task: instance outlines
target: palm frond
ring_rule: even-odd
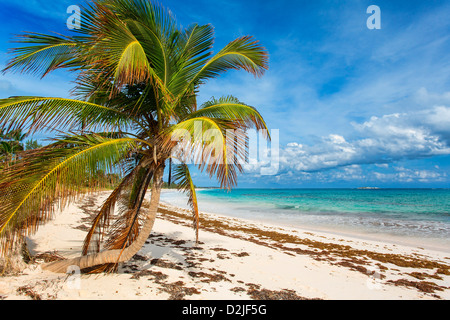
[[[188,195],[188,205],[191,207],[193,216],[193,226],[196,233],[196,241],[198,244],[199,238],[200,218],[199,214],[198,203],[195,186],[193,182],[192,177],[190,173],[189,168],[186,164],[183,164],[175,166],[174,171],[174,181],[178,186],[179,190],[180,190]]]
[[[167,81],[170,67],[168,53],[168,38],[176,29],[171,17],[163,8],[149,1],[137,0],[117,0],[113,2],[97,2],[87,9],[85,13],[87,28],[85,32],[97,35],[96,44],[91,50],[87,59],[93,66],[95,70],[102,70],[103,78],[113,78],[115,83],[115,92],[110,93],[118,93],[123,85],[137,83],[144,80],[149,81],[161,91],[162,98],[168,100],[172,99],[170,94],[165,85]]]
[[[153,173],[153,167],[139,170],[133,182],[130,186],[130,190],[122,195],[119,211],[119,217],[109,234],[109,238],[105,245],[106,248],[112,250],[122,250],[133,243],[133,242],[139,234],[140,227],[139,220],[142,213],[142,205],[154,172]]]
[[[229,70],[237,70],[242,69],[258,77],[263,75],[268,68],[268,55],[266,49],[259,44],[252,36],[246,36],[237,39],[231,42],[219,52],[207,61],[201,69],[196,74],[192,76],[191,80],[186,84],[185,89],[181,92],[185,93],[193,84],[198,85],[210,79],[216,78],[221,74]],[[179,99],[181,99],[183,95],[179,95]]]
[[[134,242],[139,235],[141,226],[141,216],[146,210],[142,205],[153,174],[154,167],[146,168],[138,166],[133,171],[110,196],[104,204],[98,215],[94,220],[94,224],[87,237],[84,244],[83,251],[84,255],[88,254],[91,244],[92,236],[96,234],[98,238],[95,243],[96,247],[94,248],[96,253],[100,251],[100,243],[107,232],[108,238],[104,244],[104,250],[123,250]],[[113,263],[92,268],[89,272],[94,273],[117,270],[117,263]],[[115,221],[112,226],[109,226],[110,216],[117,202],[119,208],[115,214]]]
[[[177,71],[172,74],[168,87],[171,92],[176,96],[183,90],[188,82],[198,73],[208,60],[208,59],[212,54],[212,48],[214,40],[214,28],[210,24],[201,26],[194,24],[183,31],[179,38],[177,43],[179,50],[175,52],[174,58]]]
[[[82,250],[82,254],[86,255],[91,252],[100,252],[100,246],[104,236],[109,228],[113,213],[117,202],[121,194],[124,190],[131,182],[136,172],[138,167],[135,167],[122,181],[114,190],[107,199],[106,199],[98,213],[92,221],[91,226],[85,238],[84,243]],[[94,237],[96,239],[94,242]]]
[[[27,97],[14,97],[0,100],[0,128],[10,131],[28,128],[30,134],[39,131],[44,131],[65,130],[70,131],[74,129],[79,129],[82,123],[86,126],[85,129],[93,131],[101,129],[104,131],[126,131],[129,127],[131,123],[130,116],[113,109],[100,105],[83,101],[61,98]]]
[[[252,128],[259,130],[264,130],[268,132],[267,126],[262,116],[256,109],[241,102],[236,98],[232,96],[228,96],[217,99],[213,99],[203,104],[201,108],[197,111],[189,114],[186,119],[201,117],[207,117],[215,119],[231,121],[237,123],[237,127],[242,130],[246,130]]]
[[[33,233],[41,223],[48,220],[56,209],[61,209],[71,200],[85,191],[83,185],[91,179],[95,179],[99,168],[108,173],[117,169],[117,163],[122,159],[128,156],[130,149],[136,147],[136,141],[131,138],[110,139],[95,135],[87,137],[79,136],[65,139],[56,144],[24,154],[18,162],[4,171],[0,181],[0,238],[4,240],[14,236],[18,233],[23,234]]]
[[[152,72],[150,65],[143,47],[130,30],[128,26],[119,21],[114,24],[108,24],[108,34],[102,38],[97,45],[91,52],[88,58],[95,67],[105,73],[103,77],[107,79],[111,78],[114,79],[114,88],[119,92],[124,84],[131,84],[145,81]],[[114,16],[107,19],[110,22],[118,19]]]
[[[177,156],[184,163],[195,163],[201,171],[205,170],[211,177],[216,176],[222,188],[230,189],[237,184],[237,172],[243,172],[242,164],[236,161],[229,162],[230,159],[235,160],[235,149],[234,144],[236,139],[227,141],[227,132],[235,132],[237,128],[233,122],[205,117],[197,117],[182,122],[172,126],[166,134],[166,139],[164,143],[164,147],[173,149],[176,145],[178,152]],[[239,142],[245,144],[245,139],[240,138]],[[234,146],[230,150],[229,146],[230,141]],[[239,151],[245,150],[245,148],[238,148]]]
[[[16,37],[15,41],[22,44],[33,44],[30,46],[25,46],[12,49],[11,53],[15,55],[7,64],[3,71],[20,71],[25,73],[38,74],[42,77],[46,76],[50,72],[59,68],[65,68],[76,69],[82,66],[81,60],[83,48],[83,44],[76,39],[60,35],[48,35],[36,33],[26,33]]]

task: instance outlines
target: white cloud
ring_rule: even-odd
[[[372,164],[379,168],[388,169],[390,163],[406,159],[417,159],[439,155],[450,155],[450,129],[450,108],[441,106],[422,111],[408,114],[397,113],[380,117],[373,117],[368,121],[361,124],[353,124],[360,138],[348,141],[344,136],[334,134],[324,137],[313,145],[307,145],[296,142],[289,143],[280,150],[280,174],[294,174],[323,171],[343,167],[344,169],[340,174],[341,178],[350,176],[354,178],[361,177],[361,171],[359,165]],[[441,177],[426,171],[409,172],[400,170],[395,175],[400,180],[415,179],[424,180]],[[385,173],[375,173],[379,179],[384,177]]]
[[[384,182],[389,182],[393,181],[400,182],[408,182],[406,183],[415,182],[427,183],[432,182],[441,182],[447,180],[447,174],[444,172],[435,171],[427,170],[423,170],[407,169],[402,167],[395,170],[399,172],[388,173],[384,173],[374,172],[373,173],[377,180]]]

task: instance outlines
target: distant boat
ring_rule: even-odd
[[[358,190],[378,190],[381,188],[377,187],[362,187],[358,188]]]

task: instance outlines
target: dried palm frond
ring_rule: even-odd
[[[149,169],[140,169],[137,173],[133,173],[133,177],[127,180],[126,187],[123,187],[114,200],[118,203],[118,208],[114,223],[108,231],[108,238],[103,245],[105,250],[123,250],[134,242],[139,235],[142,222],[141,216],[145,215],[146,209],[142,207],[143,202],[153,175],[153,168]],[[110,263],[90,269],[88,273],[95,273],[109,271],[116,271],[118,263]],[[93,227],[85,241],[84,250],[85,255],[90,245]],[[105,205],[109,206],[111,204],[107,201]],[[99,250],[99,245],[97,245],[97,253]],[[107,207],[106,212],[110,208]],[[95,218],[98,219],[100,215]]]
[[[192,177],[190,173],[189,167],[185,164],[175,166],[174,171],[174,181],[178,186],[179,189],[188,195],[188,203],[192,209],[193,222],[193,226],[196,234],[196,242],[199,243],[199,237],[200,219],[198,205],[197,197],[194,183],[193,182]]]

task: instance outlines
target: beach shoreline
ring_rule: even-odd
[[[417,238],[410,236],[403,236],[385,233],[364,233],[364,231],[352,230],[349,228],[343,228],[335,227],[335,228],[320,226],[305,225],[299,226],[295,226],[290,223],[285,223],[282,221],[275,223],[269,220],[261,220],[261,222],[267,225],[271,225],[289,229],[298,230],[305,232],[312,232],[320,234],[328,238],[331,237],[346,237],[356,239],[360,241],[379,242],[387,243],[391,245],[395,245],[408,247],[425,249],[431,251],[441,252],[450,255],[450,249],[447,245],[439,243],[439,239]],[[245,220],[252,221],[251,219],[243,219]]]
[[[206,213],[201,214],[200,243],[196,244],[191,218],[191,212],[162,202],[154,230],[147,243],[137,256],[121,266],[117,274],[79,275],[79,287],[67,280],[67,275],[60,275],[40,270],[45,258],[35,259],[21,275],[0,277],[0,298],[8,300],[24,299],[95,300],[171,300],[250,300],[254,299],[277,300],[323,299],[328,300],[393,300],[450,299],[450,258],[447,253],[423,248],[393,244],[386,241],[372,241],[341,235],[299,229]],[[41,228],[28,242],[31,254],[37,257],[46,253],[52,253],[67,258],[79,255],[89,220],[108,193],[104,192],[86,198],[68,207],[52,221]]]
[[[236,214],[232,215],[224,212],[218,213],[206,206],[203,211],[219,217],[237,217],[242,220],[250,223],[259,222],[265,225],[271,225],[300,231],[320,233],[327,237],[345,237],[356,238],[362,241],[378,241],[387,242],[391,244],[410,247],[418,247],[433,251],[443,252],[450,255],[450,247],[447,242],[442,241],[442,238],[420,237],[394,234],[377,230],[377,231],[368,232],[367,230],[336,225],[330,226],[307,224],[287,218],[285,219],[272,219],[259,215],[253,218],[250,214],[245,217],[240,217]],[[164,189],[162,195],[163,199],[161,203],[180,209],[188,209],[187,200],[178,191],[169,189]],[[176,193],[176,205],[171,205],[170,200],[174,200],[172,195]],[[164,200],[164,195],[171,195],[168,201]],[[208,190],[204,188],[198,188],[197,192]],[[204,203],[200,202],[200,205],[204,207]]]

